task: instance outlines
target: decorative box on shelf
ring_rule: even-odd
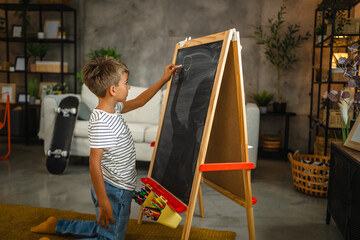
[[[60,73],[61,71],[61,62],[57,61],[36,61],[36,72],[45,72]],[[68,72],[68,64],[69,63],[65,62],[63,64],[63,72],[66,73]]]
[[[333,128],[341,128],[341,111],[338,109],[329,109],[329,123],[328,127]],[[326,109],[321,109],[320,111],[319,118],[319,122],[324,125],[326,125]],[[353,118],[353,112],[349,111],[348,118],[351,119]]]

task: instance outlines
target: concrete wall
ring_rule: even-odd
[[[144,1],[136,0],[81,0],[72,2],[73,6],[78,9],[79,35],[79,67],[81,68],[88,59],[84,56],[89,50],[104,47],[117,47],[118,51],[123,54],[122,60],[127,64],[131,71],[129,80],[131,85],[149,87],[162,77],[164,66],[171,62],[175,44],[189,36],[195,38],[235,28],[240,31],[245,89],[246,93],[265,90],[276,93],[276,73],[264,56],[262,47],[256,44],[252,37],[253,31],[250,24],[266,24],[268,18],[276,15],[282,4],[282,0],[249,0],[183,0],[179,1],[157,0],[148,0]],[[289,147],[293,149],[299,149],[303,152],[307,151],[308,126],[309,100],[311,73],[312,39],[304,43],[297,51],[298,60],[293,69],[287,72],[282,80],[282,92],[288,105],[288,111],[294,112],[298,115],[291,122],[291,127]],[[302,33],[308,31],[312,33],[315,9],[319,1],[308,0],[286,1],[287,8],[285,18],[288,22],[300,24]],[[280,119],[275,119],[262,123],[262,127],[265,131],[269,130],[274,131],[274,123]]]

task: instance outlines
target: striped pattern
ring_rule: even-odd
[[[104,149],[104,151],[101,163],[104,180],[114,186],[131,191],[135,189],[136,185],[136,159],[135,148],[131,133],[121,114],[120,113],[123,107],[123,103],[118,103],[115,108],[115,113],[111,114],[98,109],[94,109],[90,117],[88,133],[91,148],[99,148]]]

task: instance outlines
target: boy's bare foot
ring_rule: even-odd
[[[55,234],[56,226],[58,220],[54,217],[49,217],[46,221],[37,226],[34,227],[30,229],[31,232],[40,233]],[[46,238],[44,239],[40,239],[43,240],[47,240]]]

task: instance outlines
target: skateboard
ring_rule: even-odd
[[[78,114],[79,102],[78,98],[71,96],[65,98],[60,102],[59,107],[54,110],[57,114],[52,138],[50,148],[47,153],[46,167],[49,172],[53,174],[60,174],[64,172],[68,164],[70,153],[71,144],[73,139],[74,128]]]

